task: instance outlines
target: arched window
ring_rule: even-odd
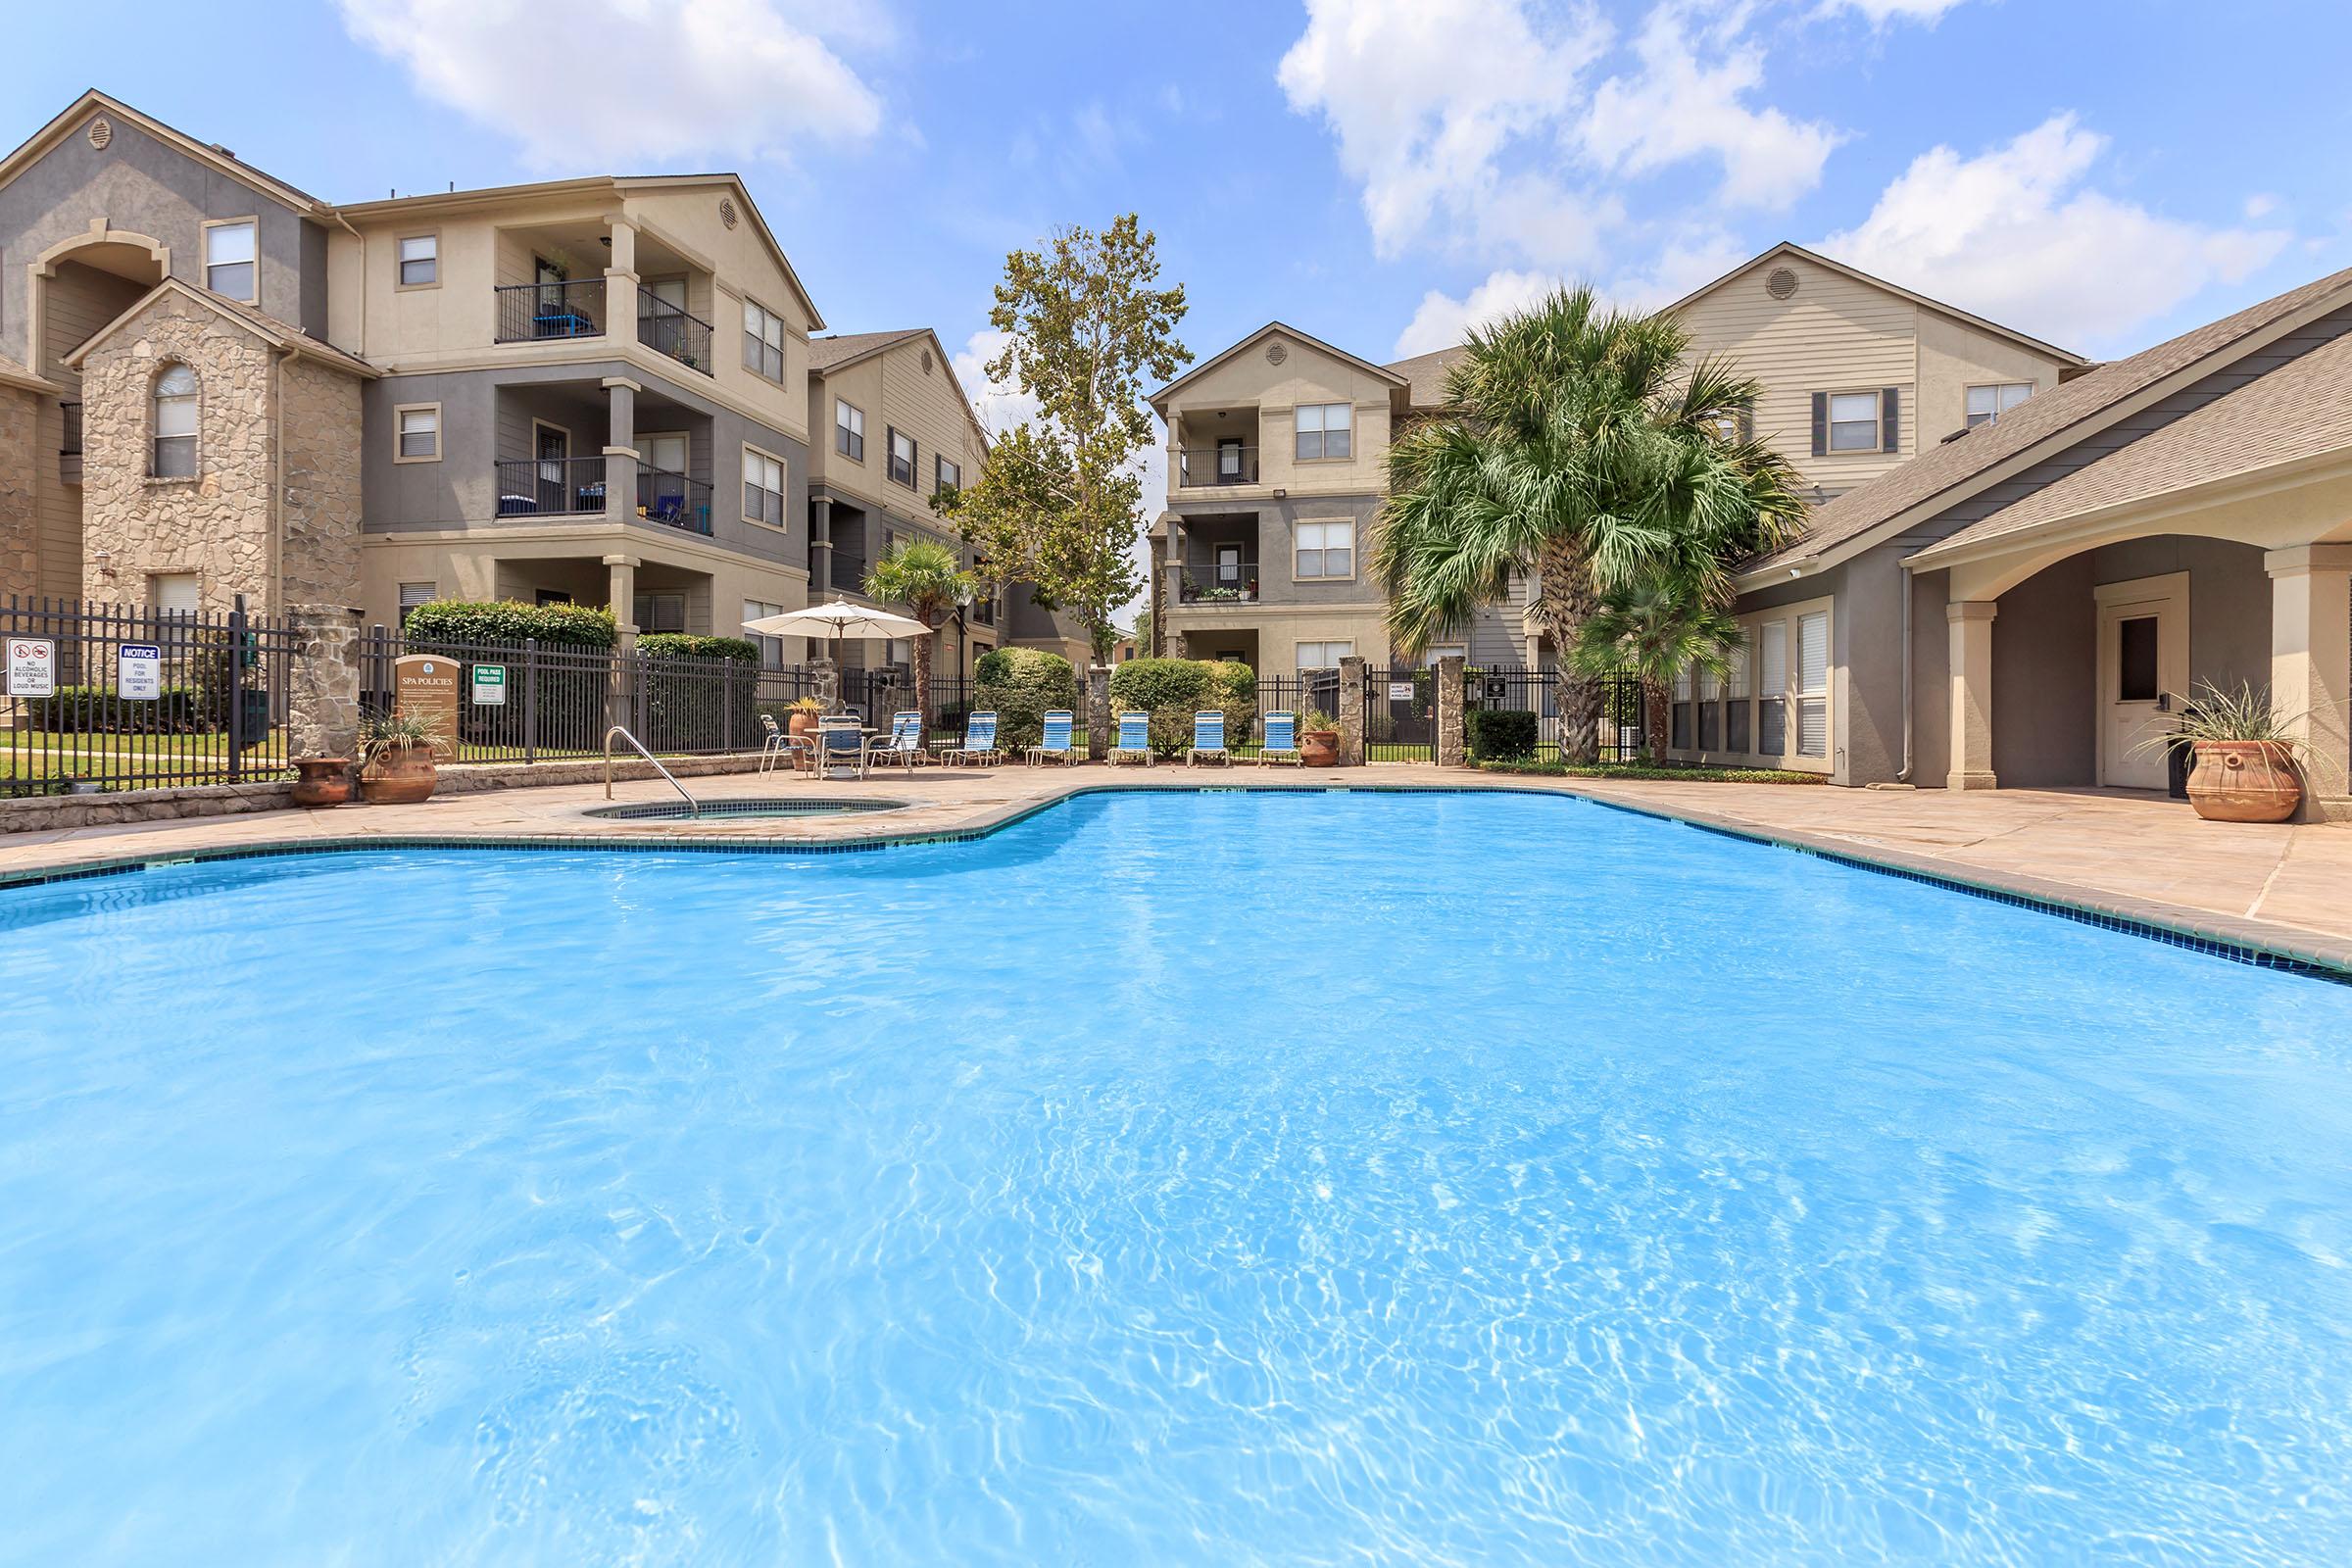
[[[188,366],[175,364],[166,368],[156,379],[154,395],[154,434],[151,472],[158,477],[189,477],[198,472],[197,441],[199,379]]]

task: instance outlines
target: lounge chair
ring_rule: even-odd
[[[1283,762],[1303,766],[1303,758],[1297,745],[1295,712],[1286,710],[1269,711],[1264,717],[1264,740],[1259,752],[1253,760],[1261,764]]]
[[[857,776],[862,778],[867,772],[868,746],[862,723],[856,715],[822,716],[818,721],[817,748],[821,770],[827,773],[838,767],[853,767]]]
[[[1026,761],[1032,765],[1053,761],[1075,764],[1079,760],[1073,744],[1074,713],[1069,710],[1048,710],[1043,717],[1043,732],[1041,742],[1026,749]]]
[[[963,743],[960,747],[948,750],[943,755],[948,762],[984,763],[1002,763],[1004,754],[997,744],[996,737],[998,714],[993,710],[976,710],[968,715]]]
[[[898,764],[909,768],[925,764],[931,760],[922,745],[922,717],[918,710],[902,710],[894,713],[889,737],[871,746],[868,755],[868,765]]]
[[[1195,713],[1193,746],[1187,753],[1187,767],[1203,760],[1210,760],[1230,765],[1232,758],[1225,745],[1225,720],[1222,710],[1200,710]]]
[[[763,735],[759,771],[761,775],[769,772],[778,760],[788,759],[792,739],[771,713],[762,712],[759,715],[763,731]]]
[[[1152,765],[1156,760],[1151,746],[1149,734],[1149,713],[1144,711],[1124,711],[1118,714],[1116,743],[1106,753],[1106,761],[1112,765],[1128,762],[1139,762],[1147,766]]]

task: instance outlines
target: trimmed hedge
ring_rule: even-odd
[[[1530,760],[1536,756],[1539,742],[1539,715],[1531,711],[1511,710],[1472,710],[1463,714],[1467,755],[1472,761]]]
[[[1115,667],[1109,684],[1113,712],[1140,710],[1150,712],[1149,735],[1155,755],[1178,758],[1191,746],[1193,714],[1209,701],[1209,666],[1205,662],[1166,659],[1135,659]]]
[[[1229,747],[1240,747],[1253,739],[1258,712],[1256,674],[1250,666],[1237,662],[1208,662],[1208,706],[1220,708],[1225,714],[1226,740]]]
[[[746,638],[676,633],[654,633],[639,636],[636,646],[639,653],[650,657],[723,660],[738,663],[758,665],[760,657],[758,645]]]
[[[1075,669],[1068,660],[1052,652],[1022,648],[1002,648],[986,653],[975,663],[974,709],[997,710],[999,744],[1010,750],[1036,745],[1043,737],[1043,713],[1055,709],[1078,710],[1078,688]]]
[[[198,688],[186,685],[165,686],[157,699],[123,699],[111,687],[74,685],[58,687],[50,697],[22,699],[30,729],[63,734],[177,734],[205,732],[220,727],[210,722],[212,705]]]
[[[410,641],[506,644],[535,639],[543,646],[611,650],[617,641],[616,619],[610,610],[571,605],[530,605],[515,601],[477,602],[434,601],[412,609],[402,625],[403,634]]]

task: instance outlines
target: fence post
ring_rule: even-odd
[[[227,776],[230,783],[240,782],[243,774],[244,711],[244,643],[247,627],[245,597],[239,594],[234,597],[227,622],[228,665]]]
[[[722,709],[720,730],[720,751],[730,753],[735,749],[733,726],[733,686],[737,683],[738,665],[731,658],[720,661]]]
[[[535,637],[526,637],[523,644],[524,662],[521,701],[526,762],[536,762],[538,728],[538,647]]]
[[[1439,659],[1437,672],[1435,760],[1440,766],[1461,766],[1466,760],[1465,730],[1465,658],[1459,655],[1447,655]]]
[[[1340,662],[1339,721],[1341,726],[1338,764],[1342,766],[1361,766],[1365,763],[1366,662],[1360,657],[1349,656]]]
[[[293,642],[288,708],[288,758],[351,758],[358,743],[360,703],[359,612],[334,605],[297,605],[287,611],[287,630]]]

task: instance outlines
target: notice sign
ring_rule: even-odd
[[[117,690],[120,698],[132,700],[159,700],[162,692],[162,659],[160,646],[141,644],[121,644],[118,649],[118,667]]]
[[[1393,702],[1410,702],[1414,697],[1414,684],[1409,681],[1393,681],[1388,684],[1388,698]]]
[[[494,664],[476,664],[471,667],[471,702],[477,706],[504,706],[507,702],[507,670],[505,666]]]
[[[445,761],[454,758],[458,725],[460,663],[443,656],[410,655],[394,662],[394,707],[398,714],[422,714],[440,738],[433,747],[436,758]]]
[[[8,640],[8,695],[12,697],[48,697],[56,695],[56,652],[54,640],[40,638],[15,637]]]

